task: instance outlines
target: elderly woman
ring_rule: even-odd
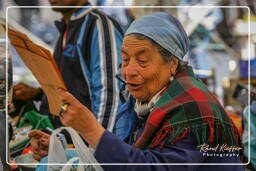
[[[239,152],[241,146],[239,136],[237,130],[227,116],[223,108],[214,96],[210,93],[205,85],[195,78],[192,69],[183,62],[183,58],[187,51],[189,46],[189,40],[180,22],[175,18],[166,13],[159,12],[148,15],[134,21],[126,32],[122,47],[122,76],[131,95],[129,99],[120,109],[113,134],[104,129],[88,108],[84,106],[67,91],[59,89],[58,91],[64,102],[69,104],[68,108],[61,116],[61,120],[64,125],[72,127],[95,149],[95,156],[99,163],[151,163],[150,165],[136,165],[102,166],[106,171],[123,170],[132,170],[136,171],[143,170],[197,170],[201,171],[206,170],[216,170],[216,169],[228,171],[243,170],[243,166],[221,165],[152,165],[152,163],[217,163],[240,163]],[[39,159],[48,152],[38,149],[34,149],[34,156]],[[30,133],[30,137],[44,138],[48,136],[37,131]],[[235,150],[225,151],[229,147],[239,147]]]

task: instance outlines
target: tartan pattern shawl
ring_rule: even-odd
[[[224,109],[218,101],[202,82],[196,79],[191,67],[178,73],[177,73],[174,79],[163,91],[159,99],[154,106],[154,110],[150,113],[145,125],[144,131],[132,147],[137,148],[153,148],[157,146],[162,147],[167,144],[174,144],[178,141],[183,139],[189,135],[192,135],[196,137],[197,143],[199,145],[206,143],[206,144],[213,145],[221,144],[234,145],[241,147],[241,141],[237,129],[227,115]]]

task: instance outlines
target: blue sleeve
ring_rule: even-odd
[[[90,48],[90,54],[91,58],[90,63],[91,79],[90,84],[92,108],[92,112],[96,115],[97,119],[104,127],[112,132],[117,112],[119,105],[119,92],[120,84],[115,76],[118,71],[118,66],[121,62],[120,52],[122,41],[122,35],[115,27],[111,20],[104,16],[98,16],[92,35],[92,40]]]
[[[180,146],[171,146],[167,148],[163,148],[161,149],[157,148],[152,150],[133,149],[132,146],[126,143],[116,136],[109,132],[105,131],[96,149],[95,154],[96,159],[101,163],[192,163],[203,162],[204,158],[202,156],[199,152],[194,150],[190,147],[180,143]],[[191,171],[199,167],[195,165],[193,166],[181,165],[177,166],[173,165],[127,165],[129,166],[121,165],[117,166],[103,166],[105,171],[112,171],[116,170],[129,171],[131,170],[136,171],[144,170],[142,171],[151,171],[155,170],[162,171],[169,171],[176,170]]]
[[[158,165],[102,165],[104,171],[142,171],[140,170],[147,171],[191,171],[193,170],[202,171],[206,170],[211,171],[221,170],[230,171],[237,171],[244,170],[242,166],[228,166],[221,165],[217,166],[211,165],[182,165],[185,163],[214,163],[229,162],[234,163],[238,162],[238,159],[234,160],[231,157],[229,161],[220,159],[215,159],[213,156],[211,161],[208,161],[206,157],[202,155],[202,153],[194,148],[195,141],[191,138],[187,138],[178,142],[174,145],[170,145],[161,149],[157,148],[148,150],[134,149],[128,144],[123,141],[118,137],[107,131],[105,131],[98,144],[94,154],[99,163],[158,163]],[[162,163],[182,163],[183,164],[178,165],[159,164]]]

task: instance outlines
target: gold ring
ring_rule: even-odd
[[[61,104],[59,115],[62,117],[62,113],[67,111],[68,109],[69,103],[65,102]]]

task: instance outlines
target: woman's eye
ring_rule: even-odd
[[[146,63],[148,61],[142,60],[138,60],[139,63]]]
[[[147,60],[143,60],[139,59],[141,60],[137,60],[139,64],[144,65],[146,65],[148,61]]]
[[[128,62],[130,60],[126,58],[123,58],[122,61],[124,62]]]
[[[122,66],[127,66],[129,62],[129,58],[122,58]]]
[[[146,57],[141,55],[141,56],[138,57],[137,60],[139,64],[146,64],[148,62],[148,58],[146,58]]]

